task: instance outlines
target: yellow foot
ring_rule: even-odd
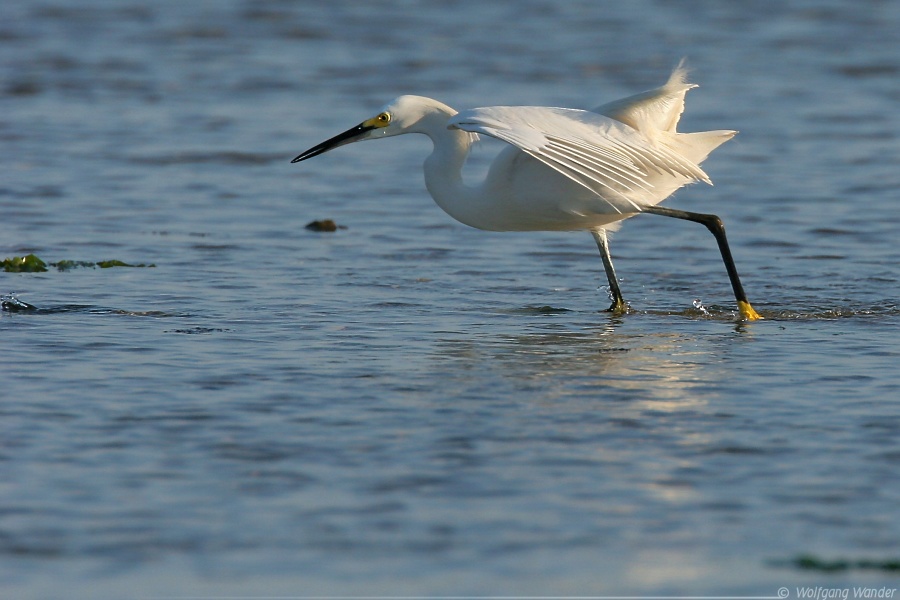
[[[626,302],[620,300],[618,301],[614,301],[608,309],[606,309],[606,312],[610,312],[617,315],[626,314],[628,311],[628,306]]]
[[[738,305],[739,309],[742,319],[749,321],[760,320],[764,318],[756,312],[750,304],[749,302],[743,301],[738,301]]]

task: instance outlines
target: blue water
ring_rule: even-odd
[[[0,294],[37,308],[0,314],[0,595],[4,598],[108,598],[349,595],[775,595],[782,585],[794,599],[799,585],[900,587],[896,571],[858,566],[900,558],[900,254],[898,250],[900,167],[900,4],[893,2],[714,3],[482,2],[63,2],[18,0],[0,8],[0,259],[34,253],[48,262],[117,260],[155,266],[0,274]],[[713,238],[699,225],[649,216],[632,219],[611,240],[630,315],[610,316],[600,256],[587,233],[487,234],[456,223],[434,205],[422,184],[421,165],[430,145],[411,136],[344,148],[298,165],[288,163],[297,153],[371,116],[402,92],[432,96],[458,108],[502,103],[588,107],[659,85],[685,55],[700,88],[689,93],[682,130],[737,129],[742,132],[703,164],[716,185],[684,188],[666,205],[723,216],[748,296],[766,320],[742,325]],[[852,565],[835,571],[799,568],[803,556]],[[326,217],[348,229],[316,234],[303,226]],[[476,172],[498,147],[492,144],[474,158]]]

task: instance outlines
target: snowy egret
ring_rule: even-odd
[[[627,310],[610,256],[607,232],[618,228],[622,220],[644,212],[702,223],[715,235],[743,320],[761,319],[747,300],[730,251],[721,219],[714,215],[688,212],[656,206],[679,188],[695,181],[712,182],[699,165],[711,152],[738,132],[728,130],[682,133],[676,131],[687,91],[697,86],[686,82],[686,71],[680,63],[663,86],[588,110],[525,106],[494,106],[458,112],[436,100],[406,94],[389,103],[375,116],[299,155],[291,162],[299,162],[349,143],[410,133],[427,134],[435,148],[424,164],[425,185],[439,207],[458,221],[475,228],[494,231],[589,230],[597,243],[609,284],[613,312]],[[461,172],[471,147],[480,133],[510,144],[495,158],[482,184],[475,186],[464,184]]]

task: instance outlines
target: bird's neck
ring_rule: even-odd
[[[424,163],[425,184],[430,194],[439,207],[455,219],[473,227],[484,227],[478,216],[481,203],[476,189],[466,185],[463,180],[462,171],[471,146],[475,138],[472,134],[456,129],[447,129],[446,120],[456,112],[454,111],[442,117],[438,126],[431,127],[424,131],[431,139],[434,145],[434,150]]]

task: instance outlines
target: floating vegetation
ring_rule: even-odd
[[[94,268],[96,265],[96,263],[84,261],[63,260],[56,263],[50,263],[54,266],[60,271],[68,271],[77,268]]]
[[[47,272],[48,266],[54,267],[59,271],[63,272],[78,268],[112,268],[117,267],[140,268],[154,268],[156,264],[131,264],[115,259],[96,262],[68,260],[64,260],[54,263],[46,263],[34,254],[30,254],[26,256],[7,258],[2,261],[4,272]]]
[[[109,260],[105,261],[101,261],[96,263],[97,266],[104,269],[107,268],[119,267],[142,268],[154,268],[156,264],[130,264],[117,260]]]
[[[334,232],[340,229],[347,229],[346,226],[336,224],[334,220],[328,219],[322,220],[315,220],[307,224],[305,228],[312,231],[323,232]]]
[[[47,264],[34,254],[25,255],[27,256],[7,258],[2,261],[3,269],[6,272],[11,272],[15,273],[22,272],[43,272],[47,271]]]
[[[823,559],[813,555],[801,555],[786,561],[779,561],[772,563],[776,566],[785,566],[803,570],[827,573],[838,573],[856,570],[879,571],[889,573],[900,573],[900,559],[875,560],[871,559],[837,559],[831,560]]]

